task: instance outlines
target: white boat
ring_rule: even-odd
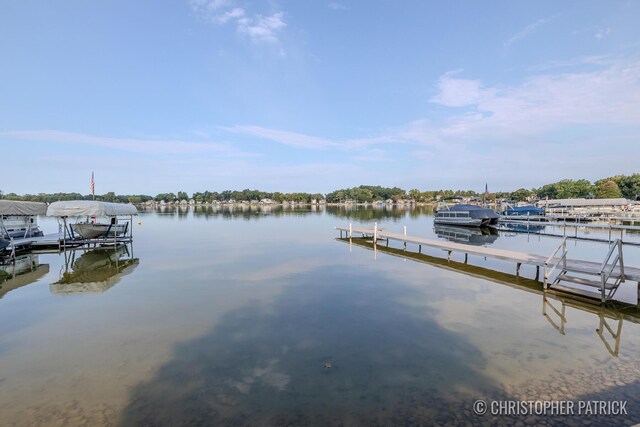
[[[119,224],[115,223],[104,224],[106,223],[79,222],[71,225],[73,232],[86,239],[91,239],[101,237],[107,237],[124,236],[127,232],[128,226],[128,222]]]
[[[137,215],[137,210],[135,206],[130,204],[115,203],[87,200],[77,200],[75,201],[61,201],[52,203],[47,210],[47,216],[62,218],[65,225],[65,236],[67,232],[67,219],[72,217],[79,218],[75,223],[69,224],[71,229],[69,236],[71,238],[80,237],[86,239],[127,237],[131,237],[131,223],[134,215]]]

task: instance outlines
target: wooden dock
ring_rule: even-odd
[[[356,233],[364,237],[371,237],[375,247],[379,240],[384,240],[388,246],[389,239],[403,243],[405,250],[407,244],[413,244],[418,246],[418,253],[421,253],[423,246],[446,251],[448,260],[453,252],[463,254],[466,261],[469,254],[516,263],[516,275],[519,275],[521,264],[536,266],[536,276],[535,280],[539,280],[540,268],[545,269],[543,278],[545,288],[550,287],[560,291],[569,292],[592,298],[598,299],[604,302],[612,297],[618,285],[626,280],[638,282],[638,294],[640,300],[640,268],[625,266],[620,252],[619,258],[613,257],[615,249],[613,245],[604,263],[568,258],[565,239],[552,255],[541,255],[495,248],[463,244],[447,241],[430,239],[407,235],[405,226],[403,234],[389,232],[376,226],[371,228],[361,227],[334,227],[340,231],[340,236],[350,238]],[[591,287],[599,289],[597,293],[567,286],[560,282],[570,282],[581,287]],[[584,278],[579,275],[601,277],[603,281]],[[569,272],[577,273],[578,276],[566,274]],[[621,242],[616,244],[621,250]],[[613,279],[613,283],[609,283],[609,279]],[[553,276],[557,269],[557,276]]]

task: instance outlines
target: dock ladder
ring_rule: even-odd
[[[599,268],[589,267],[575,262],[567,263],[567,256],[568,252],[565,237],[561,243],[547,259],[544,264],[544,288],[565,293],[580,295],[589,298],[599,300],[602,304],[612,298],[621,283],[625,282],[622,242],[619,238],[612,243],[606,256]],[[552,284],[548,284],[554,271],[559,268],[561,269]],[[582,287],[595,288],[596,292],[586,290]]]

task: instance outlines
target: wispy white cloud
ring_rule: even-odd
[[[460,70],[444,74],[437,82],[436,93],[429,101],[440,106],[439,114],[447,114],[441,119],[420,119],[364,138],[338,139],[258,126],[237,126],[221,128],[225,132],[263,139],[297,149],[330,150],[349,153],[353,164],[423,163],[427,169],[403,169],[402,179],[412,185],[420,181],[441,182],[448,186],[465,185],[479,176],[495,182],[505,182],[505,188],[510,189],[503,177],[515,174],[529,177],[517,185],[541,185],[536,164],[545,163],[545,180],[582,175],[595,178],[611,173],[626,173],[634,168],[634,140],[640,139],[640,61],[630,61],[611,58],[590,57],[578,62],[590,65],[579,70],[539,73],[512,85],[490,85],[478,79],[464,78]],[[495,159],[511,159],[496,168]],[[610,146],[616,146],[616,154],[608,154]],[[602,129],[613,129],[611,134]]]
[[[561,60],[555,60],[536,65],[528,68],[529,72],[538,72],[547,71],[560,68],[567,68],[591,66],[608,66],[616,63],[616,59],[611,55],[589,55],[580,57]]]
[[[230,133],[239,134],[256,137],[269,140],[284,145],[295,148],[308,149],[364,150],[370,147],[383,144],[404,144],[413,142],[414,134],[413,136],[415,122],[407,126],[393,130],[383,134],[364,138],[340,139],[334,139],[307,135],[302,133],[273,129],[258,126],[246,125],[241,125],[230,127],[221,127],[220,129]]]
[[[438,85],[438,94],[431,99],[432,102],[451,107],[459,107],[474,104],[480,100],[482,90],[480,82],[476,80],[460,79],[453,77],[462,70],[455,70],[447,73],[440,78]]]
[[[284,145],[296,148],[314,149],[337,148],[341,145],[336,141],[329,139],[307,135],[299,133],[266,128],[265,127],[246,125],[240,125],[231,127],[221,127],[222,130],[232,133],[246,135],[271,140]]]
[[[256,15],[255,17],[251,18],[244,16],[237,19],[237,28],[238,32],[247,36],[252,40],[258,42],[267,42],[274,43],[278,41],[278,32],[287,25],[284,20],[284,15],[281,11],[268,16]]]
[[[604,29],[599,29],[595,34],[595,38],[599,40],[603,39],[611,33],[611,29],[610,28],[606,28]]]
[[[213,136],[199,130],[191,139],[105,137],[80,133],[45,130],[0,132],[0,142],[11,149],[34,140],[39,143],[36,151],[54,155],[71,150],[76,156],[85,156],[88,160],[73,159],[62,164],[64,178],[56,178],[50,185],[71,182],[98,152],[115,157],[126,151],[146,154],[132,158],[123,170],[133,170],[151,176],[163,171],[154,181],[155,188],[146,190],[147,182],[137,183],[140,192],[163,191],[161,187],[175,185],[173,176],[179,176],[186,188],[201,188],[204,182],[215,182],[218,187],[258,187],[272,191],[324,191],[379,180],[380,164],[389,172],[386,184],[424,188],[447,187],[467,187],[478,180],[478,191],[488,181],[495,190],[535,186],[558,179],[576,177],[594,179],[613,174],[637,172],[637,142],[640,138],[640,61],[610,57],[587,60],[589,66],[570,68],[550,68],[517,83],[498,85],[472,77],[467,78],[459,71],[445,73],[435,84],[435,94],[430,100],[439,114],[373,133],[363,138],[336,138],[252,125],[216,127]],[[250,149],[262,152],[262,157],[241,150],[247,140],[264,141],[292,148],[273,154],[269,146]],[[40,161],[24,168],[53,168],[53,162]],[[0,167],[0,182],[10,182],[8,171]],[[305,154],[294,150],[316,150]]]
[[[183,153],[214,152],[220,154],[239,156],[253,156],[257,154],[238,150],[230,144],[210,141],[200,142],[183,140],[128,138],[121,138],[98,136],[72,132],[52,130],[20,130],[18,131],[8,131],[0,132],[0,138],[22,141],[34,141],[52,144],[70,144],[96,146],[118,150],[143,153]]]
[[[350,10],[350,7],[338,2],[330,2],[328,5],[329,8],[333,10],[339,11],[343,11]]]
[[[217,23],[222,24],[226,23],[230,20],[234,20],[242,18],[246,15],[244,9],[238,7],[228,10],[223,13],[215,15],[214,19]]]
[[[211,22],[220,25],[231,23],[235,24],[237,32],[254,42],[277,43],[279,33],[286,25],[283,12],[278,12],[268,15],[256,14],[251,16],[244,8],[234,6],[233,0],[190,0],[192,10]]]
[[[526,26],[521,30],[503,43],[504,47],[508,47],[535,32],[537,29],[553,20],[558,15],[556,15],[546,18],[540,19]]]
[[[374,148],[366,151],[366,152],[361,154],[354,157],[353,160],[357,162],[376,162],[374,163],[383,162],[391,162],[396,160],[396,156],[386,150]]]
[[[441,105],[455,107],[466,107],[465,112],[451,115],[439,130],[440,135],[475,138],[488,134],[498,138],[502,135],[539,134],[572,125],[586,126],[616,124],[635,126],[640,125],[640,62],[618,63],[591,71],[540,75],[529,78],[519,85],[496,87],[484,87],[479,81],[461,79],[445,74],[438,83],[438,92],[430,101]]]
[[[228,6],[232,2],[229,0],[188,0],[192,8],[196,11],[204,13],[208,13],[215,12],[224,7]]]

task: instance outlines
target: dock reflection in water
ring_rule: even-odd
[[[118,283],[122,277],[132,272],[139,263],[139,259],[132,257],[128,245],[120,245],[116,247],[105,247],[89,250],[76,259],[77,251],[71,252],[65,263],[65,269],[59,281],[50,285],[50,290],[53,294],[64,295],[69,295],[91,293],[103,293]]]
[[[579,297],[573,298],[563,294],[556,293],[551,290],[544,291],[542,283],[538,281],[473,265],[448,260],[441,258],[378,245],[377,251],[388,253],[392,255],[427,263],[431,265],[456,271],[470,276],[479,277],[520,290],[541,295],[542,299],[542,314],[551,325],[556,330],[563,336],[567,334],[565,326],[568,322],[567,307],[581,312],[595,315],[595,332],[610,355],[617,358],[620,350],[620,339],[624,320],[640,325],[640,309],[634,305],[618,301],[609,301],[606,306],[600,306]],[[373,245],[364,239],[336,239],[351,244],[365,247],[373,250]]]
[[[498,237],[498,232],[496,229],[488,227],[463,227],[447,225],[434,224],[434,230],[437,236],[446,240],[454,242],[479,246],[489,245],[494,243]]]
[[[566,308],[569,307],[597,315],[598,319],[598,325],[596,332],[606,349],[612,356],[617,357],[620,349],[620,339],[624,315],[622,311],[606,309],[602,307],[566,298],[549,296],[544,293],[542,311],[543,315],[556,330],[562,335],[566,334],[565,326],[567,322]],[[627,318],[635,323],[639,323],[639,318],[635,315]]]
[[[40,264],[38,255],[34,254],[26,254],[17,257],[14,263],[0,265],[0,298],[12,291],[16,289],[30,284],[35,282],[49,272],[49,264]]]

